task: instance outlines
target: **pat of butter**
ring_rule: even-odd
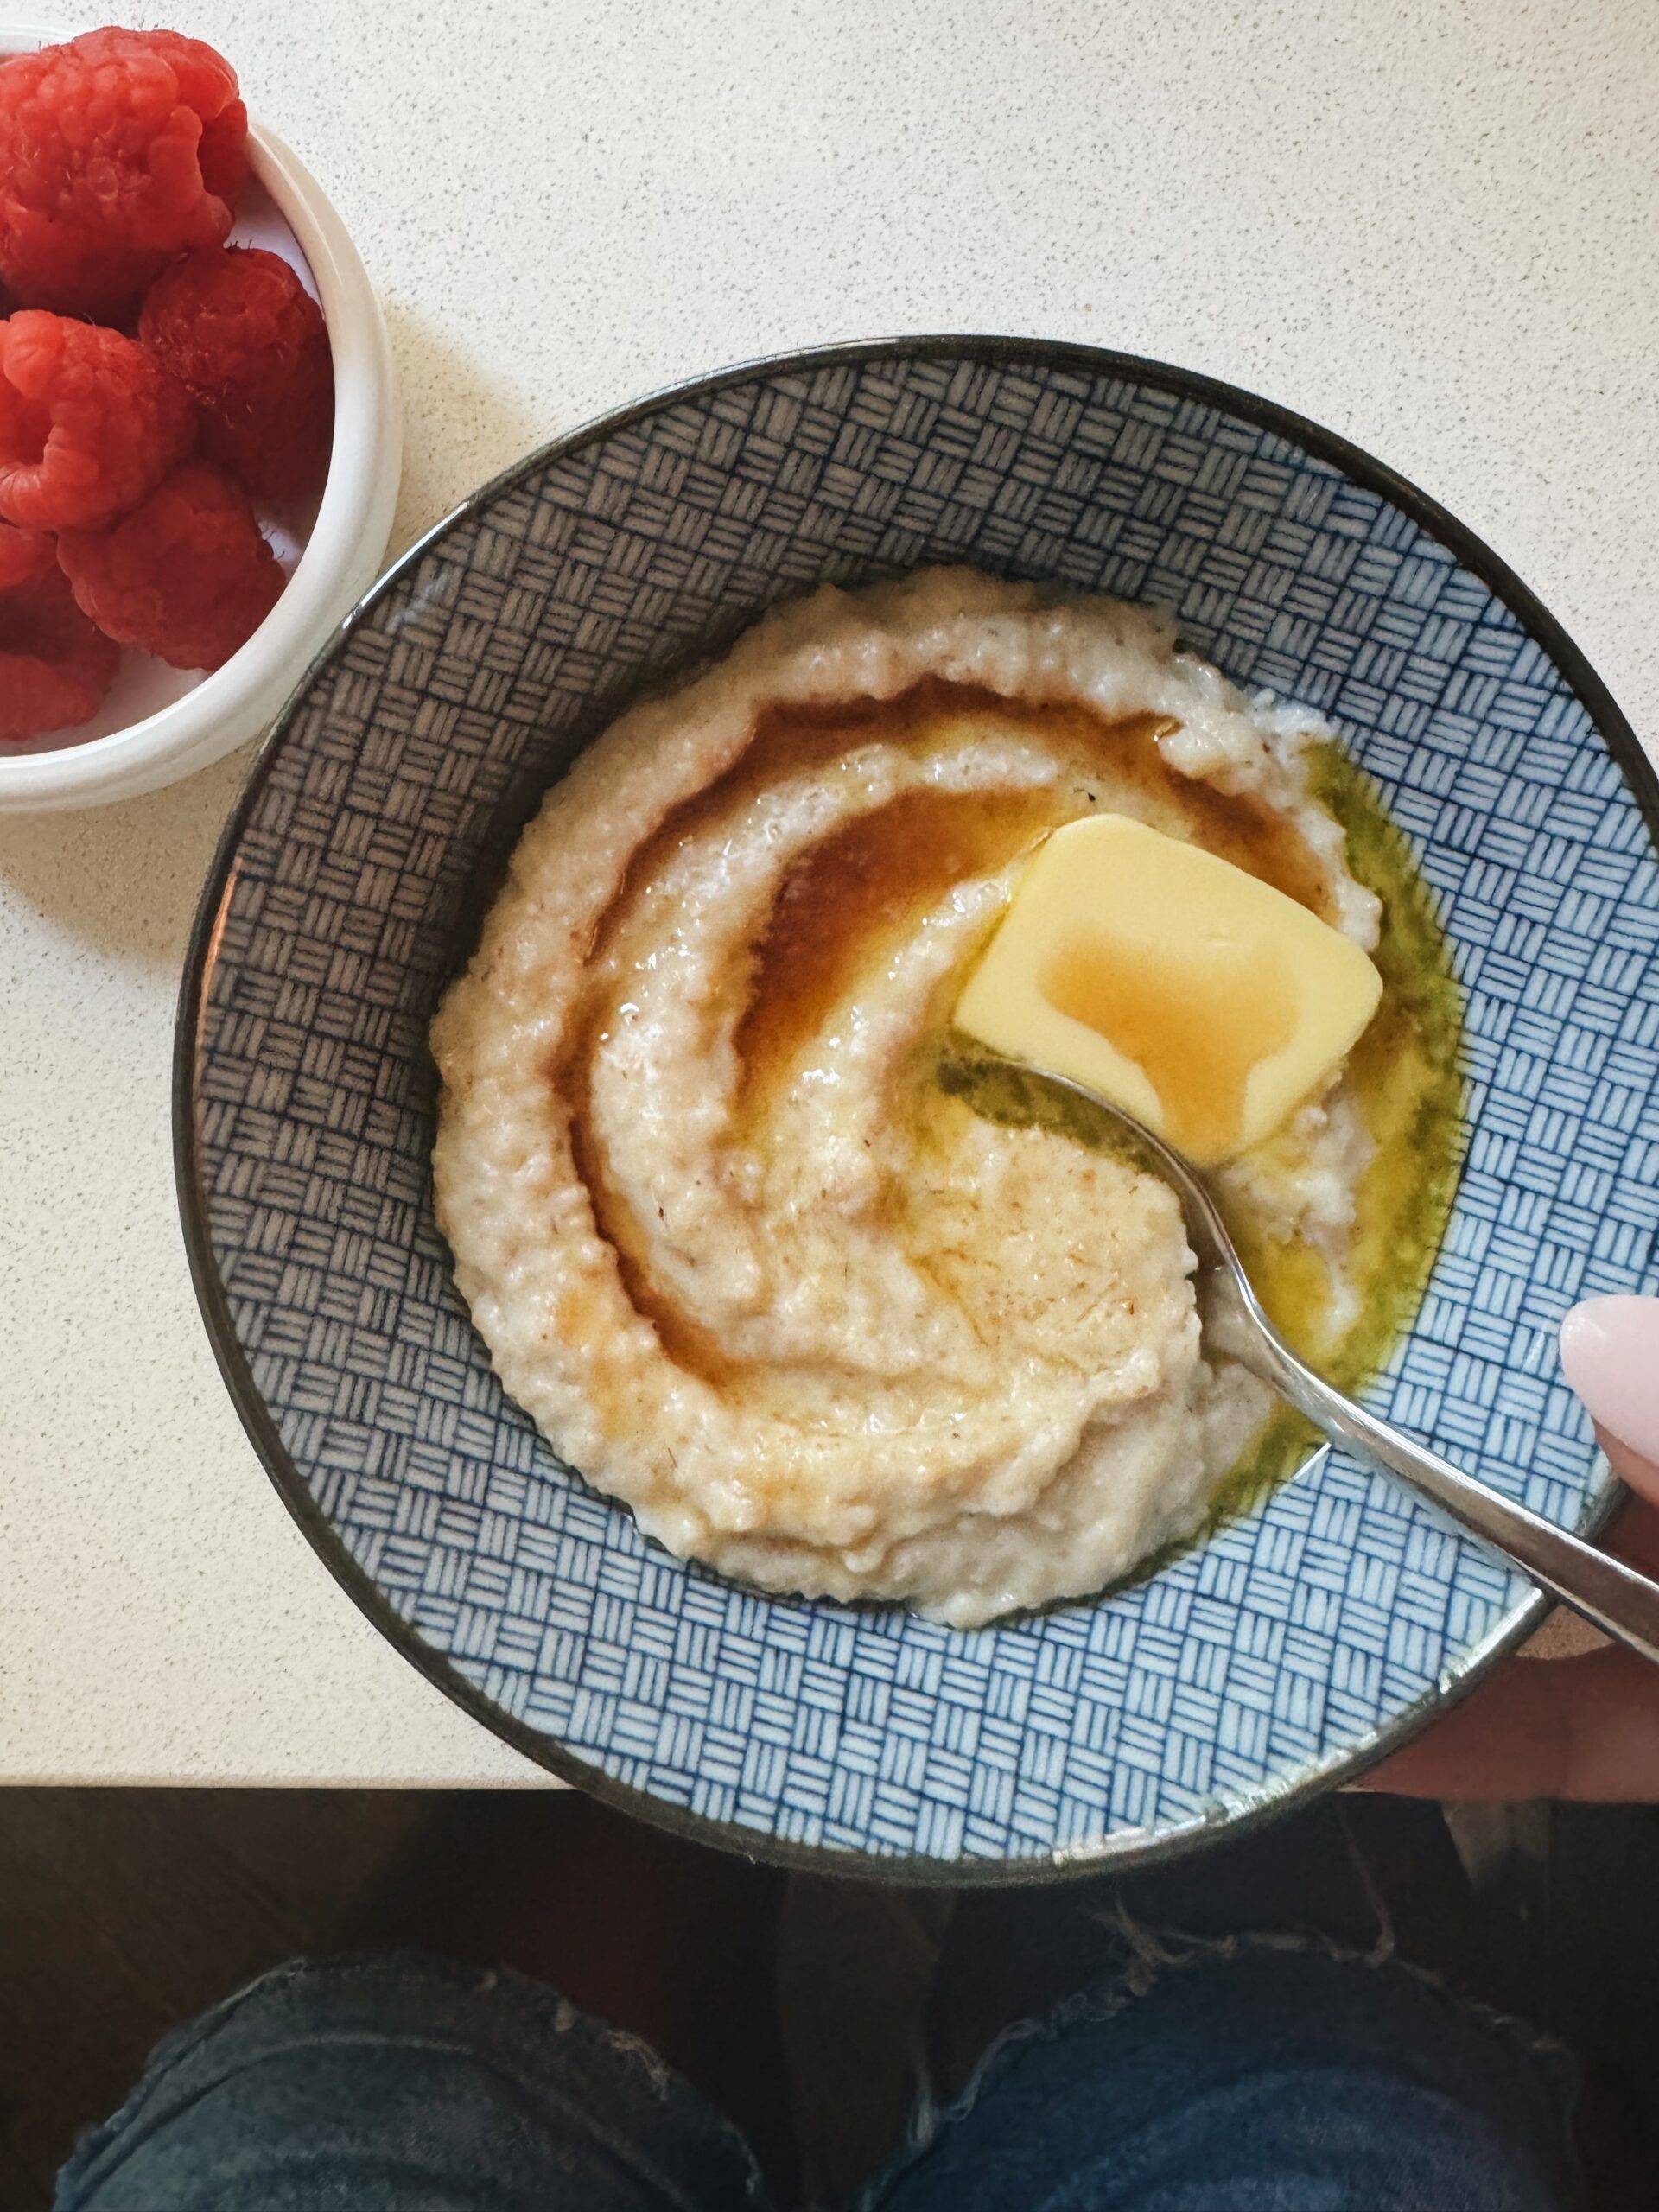
[[[1119,815],[1077,819],[1051,834],[1031,861],[1004,918],[955,1008],[956,1025],[1000,1053],[1079,1083],[1128,1111],[1199,1166],[1216,1164],[1265,1138],[1342,1060],[1370,1021],[1381,996],[1381,977],[1362,949],[1287,896],[1218,856]]]

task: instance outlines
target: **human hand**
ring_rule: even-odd
[[[1365,1777],[1365,1787],[1469,1802],[1547,1797],[1624,1802],[1659,1801],[1659,1668],[1625,1649],[1609,1646],[1567,1658],[1513,1658],[1414,1742]],[[1634,1494],[1609,1531],[1608,1548],[1649,1574],[1659,1574],[1659,1298],[1611,1296],[1590,1300],[1568,1313],[1560,1336],[1563,1373],[1590,1412],[1608,1459]]]

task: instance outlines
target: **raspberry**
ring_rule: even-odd
[[[0,69],[0,274],[21,303],[95,316],[113,316],[131,304],[168,260],[182,251],[224,240],[232,225],[232,202],[246,173],[246,116],[233,70],[210,46],[175,33],[106,29],[9,60]]]
[[[139,324],[139,337],[192,393],[201,410],[203,448],[238,477],[257,498],[281,502],[315,492],[326,472],[333,428],[333,359],[321,313],[287,261],[262,249],[209,247],[193,253],[160,277],[145,298]]]
[[[41,529],[100,527],[143,499],[189,448],[195,429],[189,396],[139,345],[113,331],[28,309],[0,326],[0,519]]]
[[[107,636],[143,649],[180,668],[217,668],[252,634],[283,589],[284,575],[238,486],[209,463],[193,461],[178,468],[133,512],[105,531],[66,532],[59,539],[59,557],[79,607]]]
[[[57,565],[55,542],[48,533],[19,528],[0,521],[0,592],[7,591],[51,572]]]
[[[81,723],[95,711],[108,690],[121,658],[118,645],[100,632],[76,605],[67,581],[51,562],[51,540],[0,525],[0,741],[16,741]]]

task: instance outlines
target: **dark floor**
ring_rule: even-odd
[[[392,1792],[20,1790],[0,1794],[0,2209],[48,2206],[54,2173],[79,2126],[118,2104],[156,2037],[270,1964],[298,1952],[407,1940],[543,1974],[583,2005],[652,2037],[765,2137],[762,2151],[782,2179],[822,2190],[850,2180],[879,2153],[901,2116],[912,2048],[944,1933],[955,1915],[963,1955],[1020,1960],[1034,2002],[1074,1965],[1075,1891],[1024,1891],[976,1899],[783,1877],[660,1838],[573,1796],[478,1796]],[[1535,1808],[1459,1821],[1459,1851],[1435,1808],[1350,1796],[1128,1887],[1128,1902],[1141,1917],[1186,1926],[1306,1923],[1369,1948],[1385,1923],[1405,1955],[1569,2035],[1590,2064],[1585,2126],[1596,2212],[1648,2212],[1659,2195],[1659,2139],[1651,2132],[1651,2056],[1659,2043],[1659,1815]],[[995,2020],[971,1984],[947,1980],[934,1991],[933,2050],[942,2064],[964,2063]]]

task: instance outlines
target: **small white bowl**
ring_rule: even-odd
[[[340,219],[309,172],[270,130],[250,126],[251,177],[242,196],[232,242],[260,245],[287,257],[309,283],[322,308],[334,356],[335,424],[327,480],[310,526],[288,537],[262,516],[262,524],[285,560],[297,552],[285,590],[259,629],[223,667],[206,674],[181,672],[130,650],[100,714],[80,728],[19,742],[0,741],[0,813],[79,808],[151,791],[202,768],[257,734],[271,719],[322,645],[378,574],[391,529],[402,461],[401,411],[385,322],[365,269]],[[43,28],[0,28],[0,56],[29,50],[73,35]]]

